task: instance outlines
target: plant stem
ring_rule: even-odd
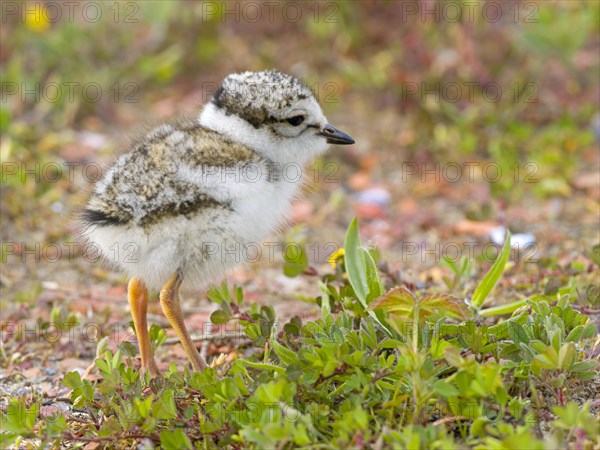
[[[478,311],[479,316],[485,317],[497,315],[501,315],[508,314],[512,313],[521,307],[526,304],[526,300],[524,299],[510,303],[493,307],[488,308]]]

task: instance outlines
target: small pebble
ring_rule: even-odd
[[[54,202],[51,206],[52,211],[56,213],[61,213],[64,209],[64,207],[62,203],[58,202]]]
[[[106,147],[108,141],[106,137],[102,134],[94,132],[88,131],[82,131],[79,135],[80,141],[82,145],[90,147],[96,149],[101,149]]]
[[[57,282],[51,281],[43,281],[42,283],[42,287],[47,290],[55,290],[59,288],[59,284]]]
[[[357,194],[357,199],[359,203],[370,203],[378,205],[384,208],[389,203],[391,196],[387,190],[383,188],[371,188],[362,191]]]
[[[536,244],[536,239],[534,235],[530,233],[518,233],[516,234],[512,234],[510,244],[512,248],[521,249],[525,249],[530,246]],[[498,245],[502,245],[504,242],[506,234],[506,227],[500,226],[492,229],[489,234],[491,241]]]
[[[593,117],[590,123],[590,125],[595,135],[597,140],[600,141],[600,111],[593,116]]]
[[[58,371],[54,369],[47,367],[43,367],[42,370],[49,376],[57,375],[58,373]]]

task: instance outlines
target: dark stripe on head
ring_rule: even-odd
[[[313,96],[312,92],[301,82],[292,76],[276,71],[264,71],[260,72],[248,72],[232,74],[225,78],[213,95],[211,102],[227,115],[235,115],[246,121],[254,128],[259,128],[281,120],[281,112],[300,100],[304,100]]]
[[[222,95],[224,91],[224,89],[222,85],[221,85],[213,95],[212,100],[215,105],[216,106],[221,109],[225,106],[223,102]]]

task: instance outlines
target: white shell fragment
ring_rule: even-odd
[[[512,234],[510,244],[511,248],[515,248],[520,250],[528,248],[536,243],[536,239],[534,235],[530,233],[518,233],[516,234]],[[502,226],[499,226],[492,229],[489,234],[490,238],[492,242],[498,245],[503,245],[506,235],[506,228]]]

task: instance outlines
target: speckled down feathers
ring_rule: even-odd
[[[211,101],[202,110],[197,120],[181,120],[158,126],[134,143],[129,151],[121,155],[96,186],[82,217],[82,234],[88,244],[114,266],[142,280],[151,289],[159,290],[177,270],[184,275],[183,289],[193,288],[222,276],[230,268],[243,262],[246,247],[256,248],[269,234],[283,225],[292,200],[300,193],[304,177],[288,179],[281,170],[291,163],[301,170],[310,159],[326,150],[327,144],[320,131],[326,125],[326,119],[311,91],[291,76],[272,71],[234,74],[227,77]],[[302,114],[306,119],[301,126],[293,126],[284,120],[291,115]]]
[[[205,129],[196,121],[180,119],[153,129],[143,140],[134,144],[131,151],[121,156],[109,170],[106,177],[98,183],[87,208],[84,212],[84,219],[91,226],[103,216],[102,220],[108,224],[133,224],[145,227],[167,217],[182,215],[189,217],[203,208],[212,207],[228,207],[227,202],[219,202],[203,191],[202,187],[178,177],[178,170],[182,165],[200,170],[207,166],[233,167],[251,163],[270,162],[263,159],[246,147],[222,136],[215,132]]]
[[[217,107],[222,108],[229,114],[233,114],[242,118],[257,128],[266,124],[279,120],[277,112],[289,107],[295,103],[313,96],[312,92],[302,83],[292,76],[276,71],[265,71],[261,72],[247,72],[229,75],[224,81],[213,97],[212,101]]]

